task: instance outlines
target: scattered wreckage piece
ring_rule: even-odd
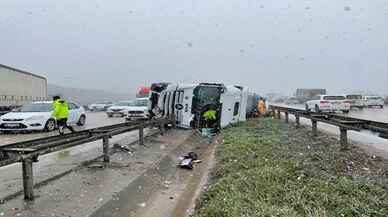
[[[199,160],[199,159],[198,155],[194,152],[190,152],[187,154],[182,156],[180,159],[181,160],[179,166],[180,168],[192,170],[194,168],[194,164],[196,163],[200,163],[203,161]]]

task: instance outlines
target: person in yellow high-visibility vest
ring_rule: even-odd
[[[69,108],[67,102],[59,97],[60,96],[57,96],[53,97],[53,112],[52,116],[55,118],[58,128],[60,134],[63,135],[64,135],[64,128],[66,128],[70,130],[71,132],[75,132],[75,130],[70,126],[67,123],[69,116]]]
[[[217,111],[215,109],[211,108],[210,109],[205,112],[204,111],[203,118],[205,119],[207,127],[212,128],[217,119]]]

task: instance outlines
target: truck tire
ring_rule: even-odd
[[[46,122],[45,127],[45,131],[50,132],[55,130],[56,128],[56,123],[54,119],[50,119]]]
[[[78,122],[77,121],[77,126],[84,126],[86,123],[86,116],[85,115],[81,115],[81,116]]]

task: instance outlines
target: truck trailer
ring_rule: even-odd
[[[13,109],[21,106],[24,104],[35,101],[42,101],[47,99],[47,79],[41,76],[33,74],[29,72],[21,70],[8,66],[0,64],[0,115],[8,112]]]

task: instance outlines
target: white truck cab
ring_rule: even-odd
[[[217,124],[220,129],[232,123],[246,120],[246,110],[248,98],[248,88],[239,86],[226,86],[222,84],[203,83],[197,84],[180,84],[158,83],[152,85],[149,108],[151,116],[158,117],[174,118],[178,127],[187,128],[203,128],[205,122],[203,116],[204,112],[211,108],[215,109],[217,112]]]

